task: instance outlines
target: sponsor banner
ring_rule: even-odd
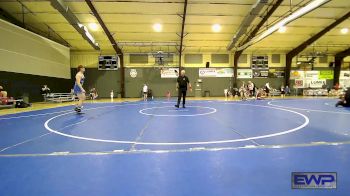
[[[350,71],[341,71],[340,73],[340,77],[338,78],[343,79],[350,79]]]
[[[294,70],[290,72],[290,79],[304,79],[305,75],[305,72],[304,71]]]
[[[268,78],[269,71],[267,70],[263,70],[253,69],[253,77],[256,78]]]
[[[319,79],[319,73],[321,72],[317,71],[306,71],[305,73],[305,77],[306,79],[317,80]]]
[[[130,77],[132,78],[136,78],[137,76],[137,70],[135,69],[130,69]]]
[[[339,84],[341,88],[348,87],[350,87],[350,79],[345,79],[341,78],[343,79],[339,79]]]
[[[319,73],[319,79],[333,79],[334,77],[334,71],[332,70],[321,70]]]
[[[306,82],[308,87],[313,88],[322,88],[325,84],[326,86],[326,79],[321,79],[319,80],[307,80]]]
[[[199,77],[233,77],[233,68],[200,68],[199,71]]]
[[[234,75],[234,73],[233,68],[216,68],[216,77],[233,77]]]
[[[199,77],[216,77],[217,73],[217,72],[216,68],[200,68],[199,71]]]
[[[161,69],[161,78],[177,78],[179,75],[179,68],[165,68]]]
[[[269,78],[284,78],[285,76],[285,72],[282,70],[270,69],[269,72]]]
[[[251,69],[237,69],[237,78],[243,79],[246,78],[252,78],[252,76],[253,74]]]
[[[304,88],[304,80],[302,79],[295,79],[294,86],[294,88]]]

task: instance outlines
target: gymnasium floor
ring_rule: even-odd
[[[108,103],[86,103],[83,114],[78,115],[72,111],[72,106],[64,106],[53,108],[0,116],[0,180],[0,195],[76,195],[267,195],[318,195],[346,196],[350,191],[350,132],[349,109],[333,107],[337,99],[286,99],[255,101],[189,100],[186,108],[174,109],[174,100],[169,102],[164,100]],[[291,172],[337,172],[337,189],[325,190],[297,190],[291,188]]]

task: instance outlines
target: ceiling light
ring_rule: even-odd
[[[95,40],[91,34],[87,31],[85,31],[85,35],[89,38],[91,42],[96,43]]]
[[[213,25],[212,26],[212,31],[215,32],[220,32],[222,28],[220,24],[215,24]]]
[[[285,33],[287,28],[284,26],[283,26],[279,28],[278,31],[280,33]]]
[[[158,23],[154,24],[153,27],[154,31],[159,32],[163,31],[162,30],[162,25]]]
[[[98,26],[96,23],[89,23],[88,25],[89,29],[91,29],[93,31],[97,31],[99,27]]]
[[[291,22],[295,20],[317,8],[330,1],[331,0],[313,0],[312,2],[290,14],[290,15],[285,18],[281,20],[259,35],[251,39],[250,41],[236,49],[239,50],[243,50],[251,45],[252,45],[260,41],[268,36],[277,30],[281,27],[286,25]]]
[[[343,34],[347,34],[349,31],[349,29],[347,28],[343,28],[339,31]]]

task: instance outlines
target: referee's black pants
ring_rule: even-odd
[[[185,105],[186,95],[187,89],[178,89],[178,98],[177,105],[179,105],[181,101],[181,96],[183,99],[183,107]]]

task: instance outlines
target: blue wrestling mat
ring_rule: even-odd
[[[335,108],[336,99],[287,99],[281,100],[246,101],[237,102],[221,101],[188,101],[186,108],[174,108],[175,102],[163,101],[85,104],[82,114],[76,114],[71,106],[0,116],[0,177],[2,182],[0,186],[0,195],[224,195],[333,195],[344,196],[350,194],[350,110],[346,108]],[[337,188],[328,190],[304,189],[291,189],[291,172],[337,172]]]

